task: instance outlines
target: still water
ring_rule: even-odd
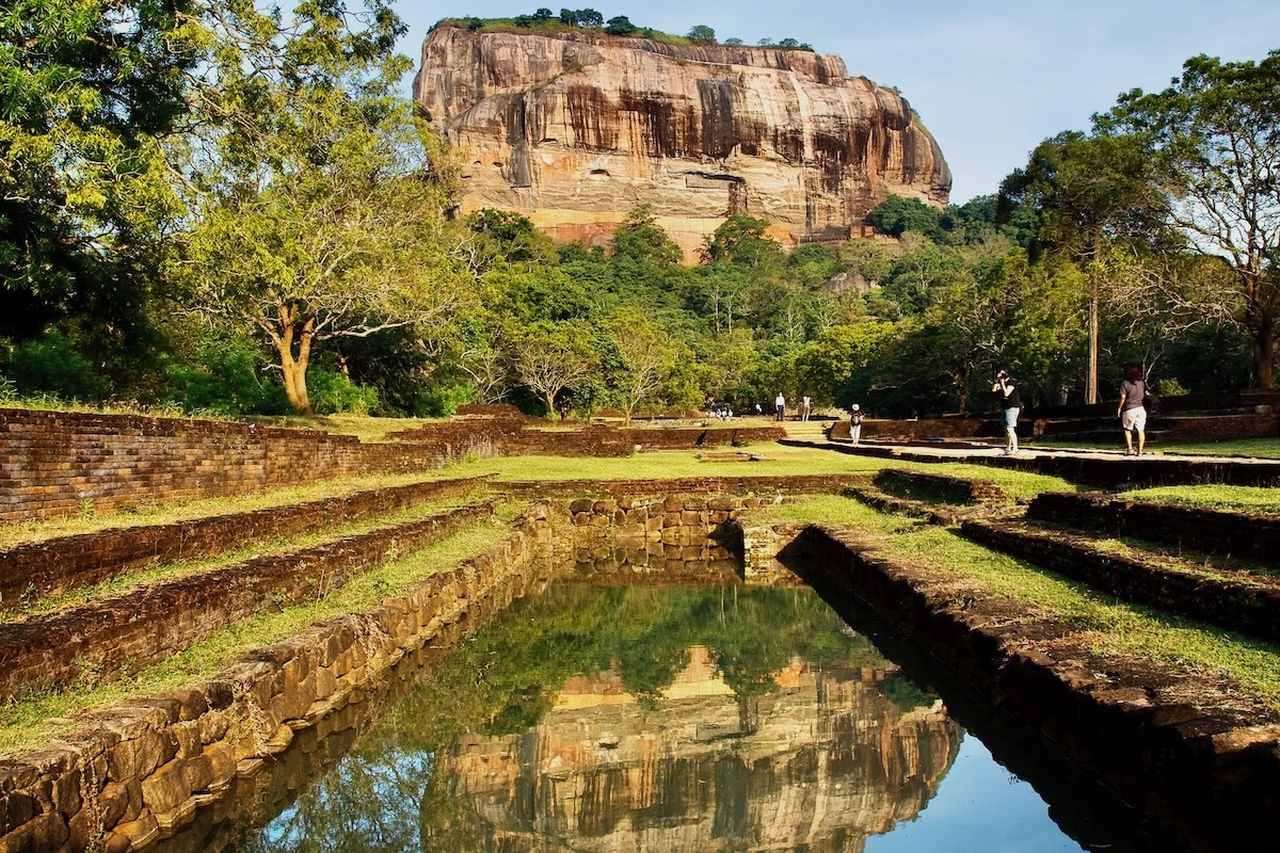
[[[563,583],[520,605],[478,632],[430,675],[360,717],[297,741],[272,772],[238,785],[234,795],[160,849],[239,851],[654,851],[1018,851],[1081,851],[1054,823],[1036,790],[998,765],[981,742],[961,729],[939,698],[915,683],[807,588],[595,586]]]

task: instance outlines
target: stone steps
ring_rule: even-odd
[[[1097,536],[1029,524],[1021,520],[968,519],[961,524],[960,533],[969,540],[1084,583],[1100,592],[1272,641],[1280,641],[1280,575],[1261,569],[1252,570],[1235,565],[1214,566],[1152,551],[1117,546]]]
[[[30,691],[60,689],[76,683],[108,681],[174,655],[231,624],[270,606],[280,607],[321,598],[360,574],[387,560],[412,553],[471,523],[492,516],[493,504],[477,503],[290,551],[265,555],[197,574],[179,577],[115,595],[0,625],[0,699],[17,698]]]
[[[225,513],[169,523],[134,525],[19,544],[0,551],[0,610],[11,610],[69,590],[94,584],[143,566],[216,555],[242,547],[248,542],[295,536],[383,515],[435,498],[460,496],[483,484],[484,477],[419,482],[393,487],[363,490],[347,495],[249,511]]]
[[[1119,499],[1102,492],[1081,493],[1047,493],[1037,496],[1028,507],[1028,519],[1132,537],[1219,555],[1252,558],[1280,568],[1280,516],[1220,510],[1156,502]]]

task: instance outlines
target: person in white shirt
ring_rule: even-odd
[[[810,416],[812,404],[810,397],[806,395],[802,398],[801,413],[801,421],[808,421]]]
[[[785,405],[786,405],[784,396],[780,391],[775,400],[776,420],[780,422],[784,420],[785,416]]]
[[[864,417],[859,404],[855,403],[850,407],[850,436],[854,445],[859,445]]]

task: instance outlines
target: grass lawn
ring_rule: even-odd
[[[500,480],[540,480],[555,481],[585,479],[615,480],[721,476],[864,475],[889,467],[994,481],[1016,497],[1030,498],[1043,491],[1076,491],[1077,487],[1061,478],[989,466],[954,463],[916,463],[850,455],[826,450],[761,443],[742,449],[764,457],[761,462],[698,461],[697,451],[689,450],[644,452],[631,457],[603,458],[528,456],[475,459],[445,469],[446,476],[468,476],[495,472]]]
[[[396,486],[449,476],[443,468],[429,471],[392,475],[378,474],[329,480],[229,497],[167,502],[162,504],[142,504],[109,512],[96,512],[90,507],[78,515],[61,518],[15,522],[0,524],[0,549],[25,542],[41,541],[52,537],[94,532],[106,529],[144,524],[162,524],[227,513],[249,511],[350,494],[362,490]]]
[[[1161,443],[1148,445],[1147,451],[1152,454],[1235,456],[1274,459],[1280,458],[1280,437],[1272,438],[1249,438],[1218,441],[1178,442]],[[1029,449],[1086,449],[1124,451],[1123,437],[1117,431],[1117,439],[1113,442],[1092,442],[1040,440],[1025,443]]]
[[[28,749],[46,738],[76,728],[77,722],[68,715],[135,695],[166,690],[209,677],[256,648],[286,639],[320,620],[369,609],[415,582],[480,554],[500,540],[527,503],[505,503],[494,518],[472,526],[401,559],[384,564],[350,580],[347,584],[318,600],[277,611],[264,609],[261,613],[229,627],[161,663],[147,667],[131,677],[100,686],[84,686],[34,695],[0,706],[0,755]]]
[[[1228,511],[1242,511],[1280,515],[1280,488],[1220,485],[1187,485],[1144,488],[1123,492],[1120,497],[1129,499],[1177,504]]]
[[[1082,629],[1090,645],[1098,652],[1131,655],[1168,662],[1224,676],[1280,709],[1280,646],[1239,635],[1142,606],[1122,603],[1065,578],[968,541],[949,530],[874,510],[852,499],[835,496],[818,496],[775,507],[755,517],[761,521],[816,522],[857,529],[871,535],[888,553],[900,559],[949,570],[991,593],[1047,610]]]

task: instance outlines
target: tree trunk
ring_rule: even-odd
[[[1275,384],[1276,339],[1274,318],[1265,318],[1253,332],[1254,376],[1256,385],[1260,390],[1269,391],[1274,390]]]
[[[557,413],[555,406],[555,393],[552,391],[544,392],[546,402],[548,406],[548,419],[554,419]]]
[[[312,410],[306,383],[306,363],[294,358],[291,352],[280,351],[283,382],[288,402],[296,414],[310,414]]]
[[[1099,312],[1099,299],[1098,286],[1095,280],[1091,288],[1089,311],[1088,350],[1086,384],[1086,403],[1092,405],[1098,403],[1098,360],[1100,331]]]
[[[298,352],[294,353],[295,326],[296,314],[292,309],[286,308],[281,310],[282,335],[276,341],[277,350],[281,360],[282,379],[288,402],[296,414],[310,414],[312,410],[306,383],[306,373],[309,361],[312,338],[314,331],[314,320],[308,319],[297,334]]]

